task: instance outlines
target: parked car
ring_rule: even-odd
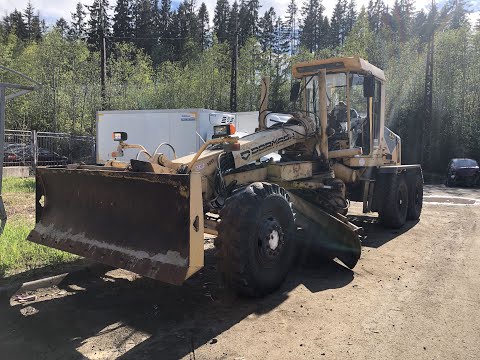
[[[21,144],[13,143],[8,145],[5,151],[7,153],[8,153],[12,154],[15,158],[14,162],[18,165],[18,164],[23,165],[27,165],[32,162],[33,157],[32,156],[32,150],[31,146],[26,144]]]
[[[478,164],[475,160],[471,159],[463,158],[457,158],[451,160],[448,166],[446,182],[445,181],[446,186],[452,186],[456,185],[461,184],[468,186],[473,186],[479,184],[480,176],[480,170]]]
[[[38,151],[38,165],[66,165],[68,162],[68,157],[64,156],[61,155],[53,151],[47,150],[49,149],[39,148]]]
[[[31,145],[27,144],[9,143],[4,144],[4,162],[8,164],[13,162],[17,165],[30,165],[33,161],[33,151]],[[66,165],[68,162],[68,157],[60,155],[56,152],[43,148],[38,148],[37,161],[38,166],[59,165]]]
[[[5,143],[4,146],[4,161],[5,165],[12,165],[14,162],[14,165],[18,165],[25,161],[23,159],[24,156],[22,156],[24,152],[30,153],[30,147],[27,148],[27,145],[23,144],[13,143]]]
[[[4,151],[4,164],[7,165],[10,163],[14,163],[18,161],[17,160],[16,154],[8,151]]]

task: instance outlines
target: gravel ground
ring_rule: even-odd
[[[168,286],[118,269],[98,274],[87,272],[68,276],[59,286],[35,291],[36,301],[20,304],[13,298],[0,304],[0,355],[6,359],[179,359],[478,359],[480,348],[480,270],[476,265],[480,257],[480,190],[446,188],[442,186],[426,186],[423,214],[419,222],[410,224],[400,231],[385,230],[378,224],[375,216],[362,216],[359,204],[352,205],[353,220],[366,228],[362,257],[353,272],[334,261],[312,257],[296,267],[280,290],[263,299],[238,299],[218,285],[211,240],[207,244],[206,267],[181,287]]]

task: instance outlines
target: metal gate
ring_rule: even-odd
[[[46,166],[65,165],[71,163],[76,163],[95,164],[95,138],[92,136],[81,136],[64,133],[44,132],[17,130],[5,130],[4,151],[4,166],[28,166],[32,168],[36,166]]]

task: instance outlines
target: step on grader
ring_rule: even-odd
[[[363,212],[378,212],[380,220],[386,227],[401,228],[407,220],[419,219],[422,207],[423,191],[422,171],[420,165],[401,165],[401,139],[385,126],[385,77],[383,71],[357,56],[299,63],[293,66],[294,83],[289,97],[297,110],[285,121],[266,127],[268,80],[263,82],[258,127],[254,133],[238,139],[230,125],[216,127],[214,138],[206,142],[196,154],[173,159],[168,158],[158,150],[151,154],[139,144],[128,144],[128,134],[119,131],[113,134],[119,145],[105,166],[75,164],[60,168],[38,168],[36,176],[36,225],[27,238],[31,241],[76,254],[171,284],[181,284],[204,266],[204,233],[214,234],[219,270],[226,284],[237,293],[250,296],[260,296],[270,293],[282,284],[300,247],[313,242],[352,269],[361,255],[360,229],[346,219],[349,201],[363,201]],[[120,161],[125,148],[136,148],[147,160]],[[282,156],[280,161],[264,158],[274,152]]]

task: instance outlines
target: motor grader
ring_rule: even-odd
[[[232,125],[216,126],[214,138],[205,142],[197,153],[172,160],[160,152],[162,145],[151,155],[141,144],[128,144],[128,134],[119,131],[113,134],[119,145],[105,166],[75,164],[60,168],[38,168],[36,176],[36,225],[27,238],[31,241],[76,254],[172,284],[180,284],[204,266],[204,233],[214,234],[218,268],[226,284],[237,293],[253,296],[265,295],[280,286],[293,262],[299,247],[315,243],[350,268],[355,266],[361,254],[360,229],[346,218],[349,201],[362,201],[364,213],[377,212],[385,227],[400,228],[408,220],[418,220],[422,209],[423,187],[422,171],[420,165],[401,165],[401,139],[385,126],[385,77],[383,71],[357,56],[299,63],[293,66],[294,81],[290,98],[296,110],[287,120],[267,127],[265,119],[268,113],[268,78],[263,80],[258,127],[255,132],[241,138],[236,137]],[[121,161],[124,149],[138,149],[140,156],[127,162]],[[278,161],[264,159],[276,151],[282,158]]]

